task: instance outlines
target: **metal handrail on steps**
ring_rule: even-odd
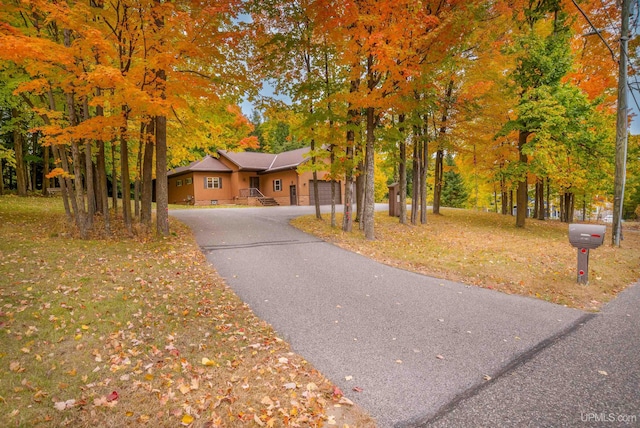
[[[265,196],[261,193],[259,189],[255,188],[243,188],[245,189],[240,189],[239,192],[240,197],[253,197],[264,198]]]

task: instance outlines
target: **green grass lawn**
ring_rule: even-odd
[[[468,210],[442,209],[442,215],[428,215],[427,225],[400,225],[398,220],[385,213],[376,213],[375,222],[376,241],[367,241],[359,230],[349,234],[330,227],[328,218],[318,222],[314,216],[305,216],[291,222],[297,227],[343,247],[391,265],[437,277],[459,281],[508,293],[526,295],[569,306],[589,310],[596,310],[620,291],[640,278],[640,233],[626,224],[622,248],[610,247],[611,229],[606,230],[605,245],[590,252],[589,286],[576,283],[577,251],[568,243],[568,224],[555,221],[541,221],[528,219],[524,229],[515,228],[514,217]],[[338,225],[343,220],[339,214]]]
[[[78,240],[67,232],[61,198],[1,196],[0,201],[0,417],[0,426],[70,426],[75,427],[147,425],[157,427],[196,426],[320,426],[334,420],[354,426],[373,426],[372,421],[339,395],[328,381],[275,334],[271,327],[254,315],[223,282],[206,261],[188,229],[179,222],[171,221],[172,236],[163,239],[140,233],[133,239]]]

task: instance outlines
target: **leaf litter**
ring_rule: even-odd
[[[49,199],[28,197],[29,210],[21,209],[24,199],[6,204],[3,196],[0,205],[0,275],[5,279],[0,287],[0,332],[3,348],[0,352],[0,426],[29,425],[89,427],[134,425],[230,427],[237,426],[322,426],[334,420],[340,425],[374,427],[374,422],[347,398],[336,394],[334,386],[281,339],[268,324],[256,317],[207,263],[186,226],[172,222],[175,235],[164,239],[141,235],[133,239],[74,240],[64,233],[61,209],[49,206]]]
[[[347,249],[389,265],[439,278],[451,280],[512,294],[520,294],[575,308],[595,311],[621,291],[640,279],[640,226],[625,222],[624,242],[620,248],[610,246],[611,227],[607,226],[605,244],[591,253],[589,286],[578,284],[576,280],[576,250],[568,243],[568,225],[557,221],[528,219],[525,228],[516,229],[514,217],[471,210],[441,209],[442,215],[428,215],[426,225],[401,225],[397,219],[382,211],[375,214],[376,240],[365,240],[363,232],[354,227],[353,233],[345,233],[339,228],[331,228],[328,221],[317,221],[314,216],[304,216],[292,220],[292,224],[302,230]],[[337,213],[337,223],[341,224],[342,215]]]

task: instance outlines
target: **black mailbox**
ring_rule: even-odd
[[[569,224],[569,240],[572,245],[577,248],[595,249],[603,244],[606,227],[602,225],[582,224]]]
[[[569,224],[569,240],[572,245],[578,249],[577,272],[577,282],[583,284],[588,284],[588,272],[589,250],[594,249],[602,245],[604,241],[606,226],[601,225],[583,224]]]

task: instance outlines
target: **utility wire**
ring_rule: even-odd
[[[614,61],[614,62],[618,63],[615,53],[608,43],[603,37],[600,30],[595,27],[588,16],[586,14],[574,0],[572,2],[588,23],[591,27],[593,31],[602,41],[606,46],[610,52]],[[634,84],[640,86],[640,82],[638,82],[638,75],[640,74],[634,65],[625,49],[621,49],[621,53],[627,60],[629,67],[635,72],[634,79]],[[632,96],[637,109],[640,111],[640,104],[637,99],[635,94],[631,83],[627,82],[627,87]],[[612,22],[610,17],[608,13],[605,8],[605,11],[612,27],[615,27]],[[640,11],[640,0],[638,0],[639,6]]]
[[[582,15],[587,21],[593,30],[598,36],[606,46],[610,52],[614,61],[617,62],[616,56],[613,50],[608,43],[604,38],[601,33],[601,31],[596,28],[593,24],[590,19],[586,14],[576,2],[575,0],[571,0],[574,5]]]
[[[634,71],[634,84],[638,86],[638,77],[639,73],[634,64],[623,45],[621,45],[621,54],[627,59],[627,63],[628,67]],[[632,86],[628,80],[627,83],[627,87],[632,96],[637,109],[640,111],[640,105],[637,99]],[[623,35],[622,37],[627,37]]]

